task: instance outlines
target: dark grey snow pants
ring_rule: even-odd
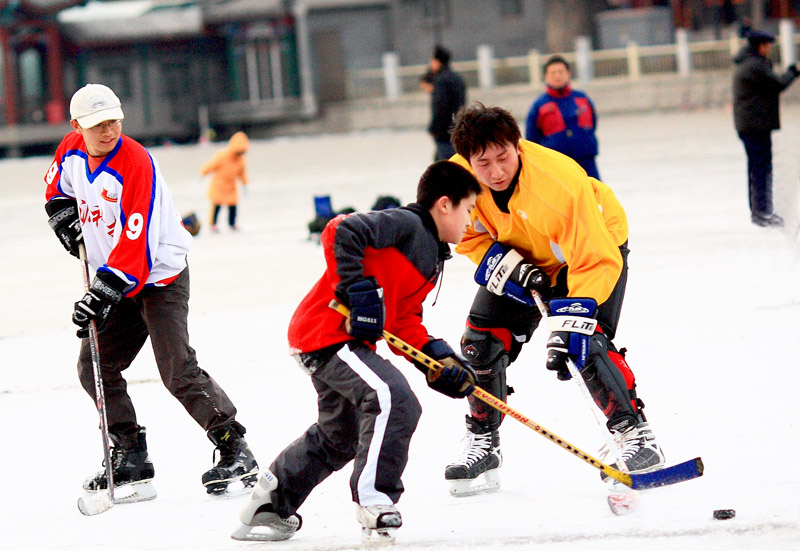
[[[98,346],[104,395],[110,432],[118,434],[130,434],[138,428],[136,414],[122,372],[131,365],[149,335],[161,378],[165,386],[202,428],[207,431],[230,424],[235,418],[236,410],[230,399],[209,374],[198,366],[195,351],[190,345],[187,324],[190,280],[187,266],[175,281],[163,287],[147,287],[132,298],[124,298],[112,311],[109,317],[98,329]],[[88,338],[82,340],[78,363],[79,378],[84,389],[94,399],[95,395],[94,380],[89,342]]]
[[[409,444],[421,414],[421,406],[401,371],[365,345],[352,342],[343,347],[326,363],[314,371],[310,378],[318,394],[319,419],[300,437],[279,454],[270,468],[280,484],[271,496],[273,508],[282,517],[295,513],[316,486],[351,461],[355,460],[350,486],[353,501],[361,505],[390,505],[397,502],[404,489],[401,480],[408,458]]]

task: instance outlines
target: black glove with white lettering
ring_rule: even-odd
[[[83,238],[76,200],[68,197],[55,197],[45,204],[45,208],[49,218],[48,223],[57,236],[64,247],[69,253],[77,258],[79,257],[79,244],[83,242]]]
[[[421,351],[426,355],[438,361],[443,366],[438,369],[430,369],[419,363],[414,362],[415,366],[425,373],[427,382],[429,387],[447,396],[454,398],[464,398],[473,392],[477,377],[475,372],[466,359],[451,348],[443,339],[433,339],[422,347]]]
[[[350,285],[347,289],[347,301],[350,313],[346,323],[346,329],[349,334],[356,339],[373,343],[377,342],[382,336],[385,320],[385,310],[383,290],[377,283],[374,278],[366,278]]]
[[[89,290],[80,301],[76,302],[72,318],[73,322],[81,328],[77,331],[78,337],[85,338],[89,337],[88,327],[93,318],[100,325],[107,319],[113,307],[121,301],[124,295],[124,290],[127,286],[126,282],[111,272],[103,271],[97,273],[92,282]]]

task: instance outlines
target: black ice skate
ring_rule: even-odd
[[[634,420],[631,416],[627,416],[621,420],[611,425],[610,429],[618,448],[618,456],[625,464],[629,473],[647,473],[663,468],[665,463],[665,458],[648,423],[640,416],[638,420]],[[617,482],[601,472],[601,478],[605,481]]]
[[[238,481],[242,482],[243,487],[248,488],[255,484],[258,473],[258,465],[243,436],[244,428],[235,421],[230,425],[208,432],[209,439],[216,445],[215,452],[219,451],[219,460],[215,467],[203,474],[202,481],[209,494],[219,495],[226,492],[230,484]]]
[[[402,519],[400,513],[394,505],[379,505],[365,506],[357,505],[357,509],[356,514],[358,522],[362,525],[362,543],[369,545],[373,545],[390,544],[394,543],[396,530],[402,525]]]
[[[278,481],[271,471],[265,470],[259,479],[252,492],[240,511],[239,517],[242,524],[234,532],[231,536],[232,539],[242,541],[282,541],[291,538],[302,525],[302,518],[298,515],[290,515],[286,518],[282,518],[275,512],[271,503],[270,493],[278,487]]]
[[[500,486],[499,468],[502,464],[502,456],[500,445],[499,431],[481,432],[474,432],[482,430],[477,423],[468,416],[467,421],[468,428],[465,446],[461,456],[457,461],[447,466],[445,472],[445,479],[451,482],[450,494],[456,497],[461,497],[498,490]]]
[[[149,458],[147,450],[145,427],[139,427],[138,431],[132,434],[109,433],[112,445],[111,454],[112,475],[114,483],[114,503],[130,503],[155,499],[157,494],[152,484],[154,476],[154,468]],[[84,490],[88,492],[99,492],[108,488],[108,482],[105,468],[95,475],[86,479],[83,484]]]

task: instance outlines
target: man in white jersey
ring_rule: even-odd
[[[90,320],[96,320],[100,364],[112,451],[112,472],[115,487],[129,484],[134,501],[156,497],[151,482],[155,473],[147,452],[144,427],[140,426],[122,372],[131,364],[149,335],[162,381],[204,430],[220,452],[219,463],[201,476],[208,493],[223,493],[231,482],[240,480],[247,486],[254,484],[259,468],[243,436],[246,429],[235,420],[236,408],[220,386],[198,365],[194,349],[190,346],[187,325],[190,279],[186,257],[193,239],[183,226],[157,162],[142,145],[122,133],[123,114],[119,99],[109,87],[90,83],[73,94],[70,107],[73,130],[62,141],[45,176],[48,222],[66,249],[77,258],[80,244],[84,244],[90,269],[95,275],[88,292],[76,303],[72,319],[82,340],[78,364],[79,378],[84,389],[94,400],[95,390],[88,330]],[[108,488],[105,470],[86,480],[83,488],[91,492]]]

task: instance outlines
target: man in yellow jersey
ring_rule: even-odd
[[[612,342],[617,328],[627,280],[628,230],[625,212],[609,187],[588,175],[577,163],[563,154],[522,139],[517,122],[507,110],[475,103],[458,113],[452,137],[457,154],[451,160],[471,170],[488,193],[481,194],[471,215],[473,223],[456,249],[479,265],[475,278],[479,284],[462,339],[462,351],[476,370],[478,385],[503,400],[507,398],[506,371],[542,320],[532,294],[537,293],[549,301],[551,334],[547,344],[547,369],[555,371],[560,380],[569,380],[568,357],[576,364],[596,403],[608,418],[607,427],[619,443],[621,457],[631,472],[645,472],[662,468],[665,459],[643,414],[643,403],[636,395],[634,374]],[[502,462],[499,435],[502,414],[470,395],[467,441],[462,457],[446,467],[445,478],[452,482],[451,493],[460,496],[499,488],[498,470]]]

